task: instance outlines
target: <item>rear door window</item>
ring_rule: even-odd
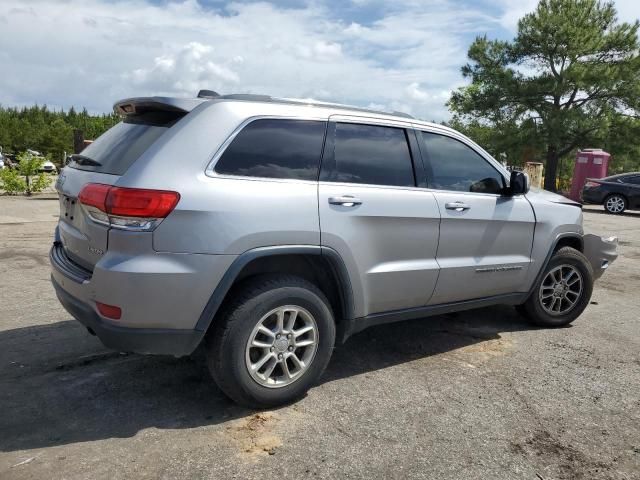
[[[126,118],[99,137],[82,151],[81,155],[72,160],[69,166],[77,169],[117,175],[123,175],[132,164],[147,150],[178,120],[182,117],[185,113],[171,112],[149,112]]]
[[[286,119],[258,119],[245,126],[236,136],[223,153],[215,165],[215,173],[238,176],[308,180],[317,181],[326,125],[324,121]]]
[[[350,123],[335,123],[334,150],[326,156],[322,166],[321,179],[325,181],[393,186],[415,186],[415,181],[412,160],[405,130],[401,128]]]

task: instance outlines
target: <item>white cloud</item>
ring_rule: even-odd
[[[0,104],[9,105],[44,103],[58,107],[85,106],[92,111],[108,111],[115,100],[125,97],[156,94],[193,96],[202,87],[225,93],[261,93],[279,96],[309,98],[408,111],[421,118],[440,120],[449,117],[445,104],[450,92],[464,83],[459,69],[466,61],[467,48],[474,35],[515,26],[514,22],[535,0],[503,1],[500,15],[491,17],[480,8],[453,0],[430,0],[428,8],[420,0],[401,0],[401,5],[375,0],[355,0],[354,8],[379,8],[378,20],[337,19],[334,5],[323,6],[322,0],[311,0],[306,8],[285,8],[266,3],[234,3],[214,9],[204,8],[195,0],[150,3],[146,0],[65,0],[30,0],[26,7],[23,0],[0,1]],[[619,0],[627,15],[639,8],[630,0]]]

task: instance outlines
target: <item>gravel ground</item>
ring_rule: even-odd
[[[31,199],[0,197],[0,479],[55,478],[81,479],[92,478],[290,478],[579,479],[640,479],[640,333],[638,289],[640,282],[640,213],[612,217],[593,207],[584,212],[586,231],[619,235],[621,256],[596,286],[590,307],[572,327],[553,330],[537,329],[524,322],[511,307],[499,307],[373,328],[353,337],[337,350],[321,383],[297,404],[271,411],[257,412],[239,408],[226,399],[209,378],[200,352],[182,359],[125,355],[106,350],[59,306],[49,282],[48,252],[58,207],[55,200],[42,195]]]

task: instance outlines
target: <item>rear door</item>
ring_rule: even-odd
[[[440,235],[437,258],[441,271],[430,304],[440,304],[480,298],[522,291],[530,263],[535,219],[532,207],[523,195],[507,196],[502,194],[506,181],[501,172],[470,145],[457,138],[440,133],[423,131],[418,133],[426,170],[428,186],[434,192],[441,216]]]
[[[75,157],[62,171],[56,183],[56,189],[59,195],[60,213],[58,228],[60,239],[67,255],[74,261],[90,271],[108,248],[108,226],[91,221],[78,202],[78,194],[87,183],[115,184],[131,165],[139,159],[177,120],[183,116],[184,112],[174,112],[153,111],[129,116],[109,130],[84,149],[81,155]]]
[[[402,125],[392,126],[378,124],[373,120],[355,117],[330,117],[319,182],[319,200],[321,244],[332,248],[340,254],[352,274],[352,286],[356,300],[356,316],[426,305],[433,291],[438,274],[436,254],[440,216],[434,194],[417,187],[413,158],[417,147],[414,134]]]

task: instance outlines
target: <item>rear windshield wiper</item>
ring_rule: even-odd
[[[79,154],[75,154],[71,155],[72,160],[81,165],[94,166],[101,166],[103,165],[99,162],[89,157]]]

